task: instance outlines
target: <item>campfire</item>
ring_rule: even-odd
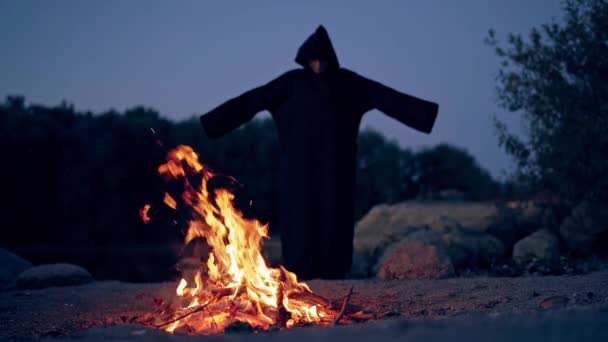
[[[223,332],[228,327],[235,324],[244,324],[256,330],[280,329],[313,324],[325,326],[345,322],[365,320],[373,317],[361,311],[355,313],[348,302],[352,294],[352,287],[344,298],[332,301],[313,293],[307,284],[298,281],[297,276],[283,267],[273,268],[268,266],[261,252],[263,240],[268,238],[268,227],[255,220],[246,219],[233,205],[234,194],[226,189],[209,190],[208,181],[217,175],[200,162],[198,155],[188,146],[181,145],[169,152],[167,162],[159,167],[158,171],[163,176],[180,180],[184,185],[180,203],[189,207],[193,213],[185,237],[186,244],[196,239],[204,239],[210,248],[206,261],[191,274],[182,278],[177,287],[175,301],[177,305],[163,305],[154,315],[151,324],[168,332],[209,335]],[[166,192],[163,203],[176,210],[179,202]],[[140,213],[144,222],[149,222],[150,205],[145,205]],[[189,179],[192,174],[203,178],[196,188]]]

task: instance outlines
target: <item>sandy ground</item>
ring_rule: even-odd
[[[304,337],[314,332],[316,339],[322,339],[371,337],[380,333],[401,338],[408,334],[409,340],[416,341],[420,338],[431,340],[424,332],[442,331],[447,335],[452,329],[471,335],[472,322],[480,322],[474,325],[476,333],[468,342],[480,338],[494,338],[498,328],[511,333],[514,324],[527,332],[525,322],[539,322],[533,327],[545,327],[554,333],[558,340],[568,340],[568,336],[578,339],[581,335],[572,335],[576,330],[568,325],[573,324],[580,328],[580,334],[594,334],[589,337],[608,336],[608,269],[585,275],[506,278],[458,278],[439,280],[396,281],[362,280],[329,281],[315,280],[309,282],[313,291],[328,298],[337,298],[346,294],[351,285],[356,293],[350,302],[374,313],[395,313],[391,318],[350,327],[318,328],[305,328],[262,335],[275,339]],[[16,290],[0,293],[0,338],[26,340],[40,338],[88,340],[137,340],[141,338],[156,340],[173,340],[178,337],[128,324],[155,308],[153,298],[168,298],[174,293],[175,283],[138,284],[104,281],[81,286],[32,290]],[[359,329],[363,329],[359,337],[346,337]],[[530,329],[530,337],[540,332]],[[495,319],[509,316],[508,320]],[[492,323],[482,323],[490,318]],[[421,333],[410,334],[421,329]]]

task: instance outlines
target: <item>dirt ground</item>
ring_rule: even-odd
[[[501,317],[527,318],[554,312],[588,312],[581,322],[595,323],[606,333],[608,325],[597,323],[603,320],[608,321],[608,269],[585,275],[502,278],[491,278],[485,277],[406,281],[354,280],[332,281],[315,280],[308,282],[313,291],[327,298],[339,298],[346,294],[351,285],[355,288],[351,303],[362,307],[367,311],[391,314],[381,322],[366,323],[365,326],[395,321],[426,325],[436,322],[446,325],[466,319]],[[129,325],[146,313],[154,310],[154,298],[169,298],[174,292],[176,283],[160,283],[138,284],[109,281],[101,281],[82,286],[49,288],[40,290],[14,290],[0,293],[0,339],[23,340],[90,336],[84,340],[108,339],[107,330],[86,329],[103,326],[112,328],[113,333],[123,332],[135,340],[139,334],[163,340],[169,337],[163,332],[149,331],[140,326]],[[306,331],[338,328],[303,328],[298,330]],[[558,321],[552,321],[561,330],[565,325]],[[282,331],[275,334],[287,336],[291,333]],[[572,314],[561,314],[562,319]]]

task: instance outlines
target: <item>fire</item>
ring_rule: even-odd
[[[140,209],[140,217],[141,217],[144,224],[146,224],[150,222],[150,218],[148,214],[149,211],[151,207],[151,205],[146,203],[142,209]]]
[[[265,330],[274,327],[289,327],[310,323],[325,325],[332,323],[338,315],[320,296],[314,295],[306,284],[298,281],[296,275],[282,267],[272,268],[267,265],[261,253],[263,239],[268,238],[268,227],[255,220],[245,219],[233,205],[234,195],[224,188],[210,192],[207,182],[216,175],[200,162],[198,156],[191,147],[180,145],[169,153],[167,162],[157,169],[161,175],[182,180],[185,185],[181,198],[192,210],[193,214],[185,238],[186,243],[196,239],[204,239],[211,248],[205,263],[194,274],[181,279],[175,292],[181,305],[172,315],[174,320],[162,327],[170,333],[180,328],[189,333],[206,335],[221,332],[229,325],[237,321],[247,323],[252,327]],[[194,188],[185,175],[202,175],[202,182],[198,188]],[[166,193],[163,202],[174,209],[178,202]]]
[[[164,202],[165,204],[173,209],[176,209],[177,205],[177,204],[176,200],[167,193],[165,193],[164,198]]]

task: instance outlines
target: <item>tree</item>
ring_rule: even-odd
[[[608,183],[605,177],[608,170],[608,39],[608,3],[604,0],[569,0],[564,2],[565,15],[562,22],[551,22],[531,30],[526,41],[521,35],[509,35],[506,47],[500,47],[494,32],[490,30],[486,43],[495,48],[496,53],[501,59],[501,66],[497,78],[498,105],[511,112],[522,114],[526,126],[525,139],[508,131],[506,125],[495,117],[494,123],[499,143],[517,162],[516,178],[522,180],[528,188],[535,191],[547,190],[572,203],[585,199],[606,199]]]
[[[472,155],[463,149],[446,144],[440,144],[431,148],[424,149],[416,155],[415,164],[417,169],[414,176],[421,190],[420,195],[424,197],[438,192],[442,190],[454,189],[463,193],[468,200],[485,200],[493,198],[497,196],[499,192],[499,185],[491,176],[487,171],[480,167]]]
[[[0,101],[0,152],[7,167],[0,168],[0,188],[6,201],[0,206],[1,223],[6,229],[0,230],[0,239],[5,247],[15,249],[30,260],[44,263],[62,261],[78,263],[95,271],[95,276],[135,281],[153,281],[165,276],[176,255],[167,247],[175,243],[181,246],[181,234],[187,225],[191,214],[184,205],[178,204],[176,211],[162,204],[167,191],[180,203],[183,184],[166,180],[158,174],[158,166],[165,161],[168,150],[179,144],[192,145],[199,154],[203,162],[222,176],[213,178],[211,187],[227,187],[236,194],[235,205],[248,217],[271,223],[270,228],[275,233],[272,223],[277,212],[278,166],[280,149],[277,132],[271,119],[255,119],[221,139],[211,140],[203,133],[198,117],[178,122],[166,120],[155,109],[136,107],[120,112],[113,109],[102,113],[79,112],[65,102],[58,106],[28,105],[23,97],[7,97],[4,102]],[[471,156],[455,147],[443,146],[415,153],[371,130],[364,130],[358,138],[356,218],[360,218],[376,204],[398,202],[418,197],[421,188],[432,189],[456,188],[471,193],[478,191],[488,173],[479,169]],[[138,212],[144,204],[150,204],[151,223],[143,224]],[[201,179],[193,176],[189,181],[196,186]],[[127,248],[129,257],[123,259],[120,253]],[[234,176],[240,184],[225,176]]]
[[[382,203],[395,203],[415,196],[418,190],[411,177],[414,156],[412,152],[399,146],[396,141],[387,140],[381,133],[369,128],[361,132],[358,137],[356,205],[355,206],[355,218],[358,219],[364,215],[375,205]]]

